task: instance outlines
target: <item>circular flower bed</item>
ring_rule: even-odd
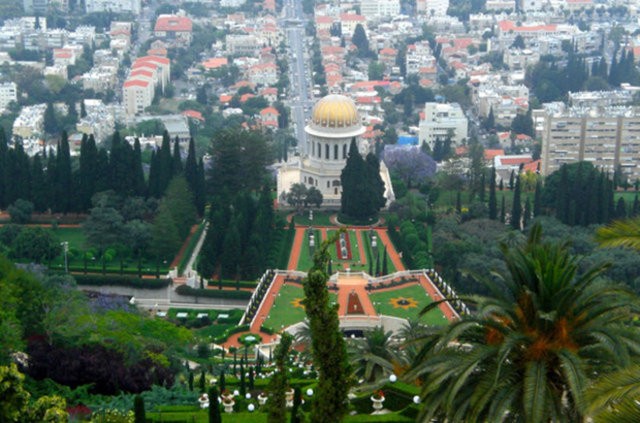
[[[244,345],[246,346],[250,346],[258,344],[262,341],[260,335],[248,333],[243,335],[239,338],[239,342]]]

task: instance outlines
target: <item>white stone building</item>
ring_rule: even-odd
[[[421,118],[419,124],[419,136],[420,144],[426,143],[433,149],[436,139],[444,140],[447,136],[451,135],[453,143],[458,146],[468,135],[468,120],[459,104],[455,103],[443,103],[427,102],[423,113],[421,113]]]
[[[0,83],[0,112],[4,111],[8,106],[11,102],[17,102],[18,99],[17,94],[17,85],[13,82],[7,82],[5,83]]]

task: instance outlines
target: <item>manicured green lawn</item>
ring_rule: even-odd
[[[170,412],[154,413],[150,412],[146,413],[146,418],[154,422],[169,422],[209,423],[207,409],[194,412]],[[232,423],[236,422],[245,423],[262,423],[267,422],[267,414],[259,412],[242,412],[226,413],[222,412],[222,422],[227,423]]]
[[[302,288],[294,285],[285,284],[280,291],[272,308],[271,309],[268,317],[263,324],[265,326],[275,330],[279,330],[283,327],[286,327],[304,320],[306,316],[304,309],[299,307],[294,307],[292,304],[293,301],[304,298],[304,292]],[[336,302],[336,294],[330,292],[330,302]]]
[[[375,273],[376,259],[376,248],[381,254],[384,248],[379,239],[377,239],[377,245],[375,250],[371,245],[371,239],[370,235],[368,231],[362,231],[361,234],[363,241],[365,245],[365,250],[367,254],[367,260],[371,260],[373,263],[373,268]],[[387,252],[387,270],[389,274],[396,272],[396,269]],[[383,262],[381,256],[380,263],[380,271],[382,271]]]
[[[343,271],[347,266],[353,271],[368,271],[368,264],[361,265],[359,250],[357,246],[357,239],[355,231],[351,230],[349,232],[348,230],[352,260],[338,260],[337,247],[334,243],[329,249],[333,263],[333,271]],[[330,238],[336,231],[330,229],[327,233],[327,237]]]
[[[410,319],[418,318],[420,311],[433,301],[431,299],[420,285],[415,284],[408,286],[383,292],[370,294],[370,298],[376,310],[380,314]],[[442,325],[447,323],[447,320],[439,309],[433,309],[420,319],[425,323],[431,325]],[[417,306],[405,309],[393,306],[390,300],[401,297],[417,301]]]
[[[313,262],[312,257],[312,253],[309,244],[309,239],[307,233],[305,233],[301,249],[297,267],[296,268],[297,270],[307,272],[312,266]],[[313,230],[315,245],[316,247],[320,245],[322,241],[321,234],[319,230]]]
[[[295,223],[299,225],[314,226],[334,226],[330,221],[330,216],[335,213],[320,212],[313,210],[313,220],[309,220],[309,211],[305,211],[300,215],[295,215],[294,219]]]
[[[82,227],[75,227],[71,228],[67,227],[60,227],[56,229],[51,229],[52,233],[62,242],[69,242],[69,248],[71,248],[82,251],[86,248],[85,244],[86,238]]]

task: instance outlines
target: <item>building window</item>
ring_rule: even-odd
[[[312,144],[312,156],[315,156],[315,144],[314,142],[310,143]]]
[[[347,157],[347,144],[343,144],[343,159],[346,159]]]
[[[335,145],[334,146],[334,160],[338,160],[338,156],[339,148],[337,144]]]
[[[327,181],[327,188],[330,188],[330,181]]]
[[[330,149],[329,144],[325,144],[325,159],[330,159]]]
[[[335,187],[339,187],[341,185],[340,180],[334,180],[333,182],[333,186]]]

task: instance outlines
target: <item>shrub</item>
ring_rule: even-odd
[[[190,287],[186,285],[182,285],[175,289],[179,295],[200,297],[213,298],[223,298],[230,299],[247,300],[251,298],[252,293],[248,291],[215,290],[199,289],[195,289]]]
[[[173,281],[170,279],[146,279],[123,276],[111,275],[74,275],[77,285],[91,285],[100,286],[111,285],[122,286],[145,289],[159,289],[167,286]]]

